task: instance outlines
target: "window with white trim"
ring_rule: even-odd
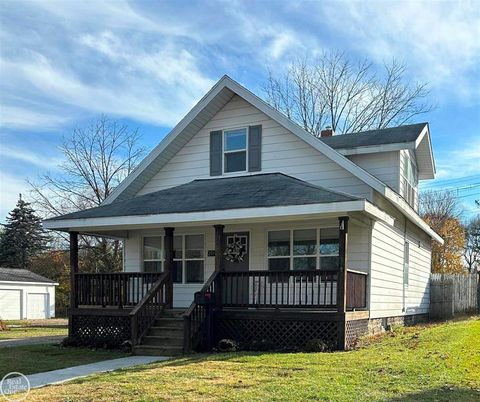
[[[409,261],[410,257],[409,252],[409,242],[405,242],[404,247],[404,262],[403,281],[404,285],[408,286],[409,282]]]
[[[174,248],[173,252],[174,256],[174,265],[172,275],[174,283],[182,283],[187,284],[200,283],[204,283],[204,259],[205,255],[204,250],[204,234],[198,234],[196,235],[178,235],[174,236]]]
[[[162,236],[149,236],[143,238],[143,272],[162,272],[163,268],[163,242]]]
[[[247,128],[239,128],[241,129],[227,130],[223,131],[223,173],[243,172],[247,171],[247,157],[248,141]]]
[[[416,191],[418,184],[418,179],[417,168],[413,160],[409,157],[405,155],[403,162],[404,178],[403,176],[404,186],[404,197],[408,204],[413,207],[415,203]]]
[[[267,257],[269,270],[279,270],[283,271],[292,270],[312,270],[316,269],[327,270],[336,270],[339,266],[339,232],[338,228],[314,228],[310,229],[275,230],[268,232],[268,248]]]

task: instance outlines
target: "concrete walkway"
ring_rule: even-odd
[[[62,341],[65,337],[65,335],[58,335],[54,336],[45,336],[25,338],[13,339],[4,339],[0,340],[0,348],[5,347],[10,347],[30,345],[50,344],[54,343],[58,343]]]
[[[71,367],[63,369],[29,375],[27,377],[30,383],[31,388],[36,388],[61,383],[83,377],[93,374],[112,371],[122,368],[128,368],[139,365],[168,360],[172,357],[156,356],[132,356],[128,357],[108,360],[95,363]]]

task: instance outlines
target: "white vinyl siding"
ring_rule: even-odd
[[[380,196],[376,194],[377,202],[381,204],[381,208],[395,217],[395,227],[390,226],[382,222],[375,222],[372,231],[371,266],[370,285],[371,294],[370,301],[370,318],[397,316],[408,314],[418,314],[429,313],[429,285],[431,258],[431,239],[407,220],[407,228],[405,237],[405,218],[399,213],[385,200]],[[404,256],[405,240],[409,241],[409,280],[404,292]]]
[[[397,192],[400,192],[400,151],[390,151],[388,152],[383,152],[367,154],[350,155],[346,157],[380,180]]]
[[[209,146],[210,132],[216,130],[225,130],[253,125],[262,125],[262,168],[261,173],[281,172],[311,183],[335,190],[370,199],[372,195],[371,188],[347,171],[293,134],[238,96],[234,96],[184,147],[139,191],[138,195],[149,193],[186,183],[199,178],[210,178],[209,161]]]
[[[268,270],[267,246],[268,231],[285,229],[334,228],[338,228],[338,218],[313,220],[270,223],[260,223],[240,225],[226,225],[224,229],[225,233],[248,232],[250,237],[249,246],[249,270]],[[349,267],[356,270],[368,272],[369,268],[369,226],[352,220],[349,225],[349,238],[347,258]],[[129,230],[129,238],[124,241],[124,270],[128,272],[141,272],[142,256],[142,240],[144,236],[162,235],[163,229],[156,230]],[[205,235],[205,281],[213,274],[215,263],[215,256],[208,257],[208,250],[215,250],[214,226],[203,226],[201,227],[188,227],[175,229],[174,235],[197,233]],[[188,307],[193,299],[194,292],[201,289],[202,284],[182,284],[174,283],[174,307]]]

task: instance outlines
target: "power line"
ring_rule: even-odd
[[[432,188],[440,186],[450,186],[454,184],[457,185],[460,183],[471,180],[477,180],[480,176],[480,175],[472,175],[470,176],[466,176],[462,178],[450,179],[440,180],[436,180],[432,182],[427,183],[423,184],[422,182],[421,186],[426,189],[428,188]]]

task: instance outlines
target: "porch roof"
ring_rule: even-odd
[[[73,213],[60,216],[45,221],[48,227],[48,222],[55,221],[96,218],[183,213],[201,212],[238,209],[317,204],[353,201],[360,200],[360,198],[326,189],[303,181],[281,173],[269,173],[243,176],[209,179],[200,179],[175,187]]]

